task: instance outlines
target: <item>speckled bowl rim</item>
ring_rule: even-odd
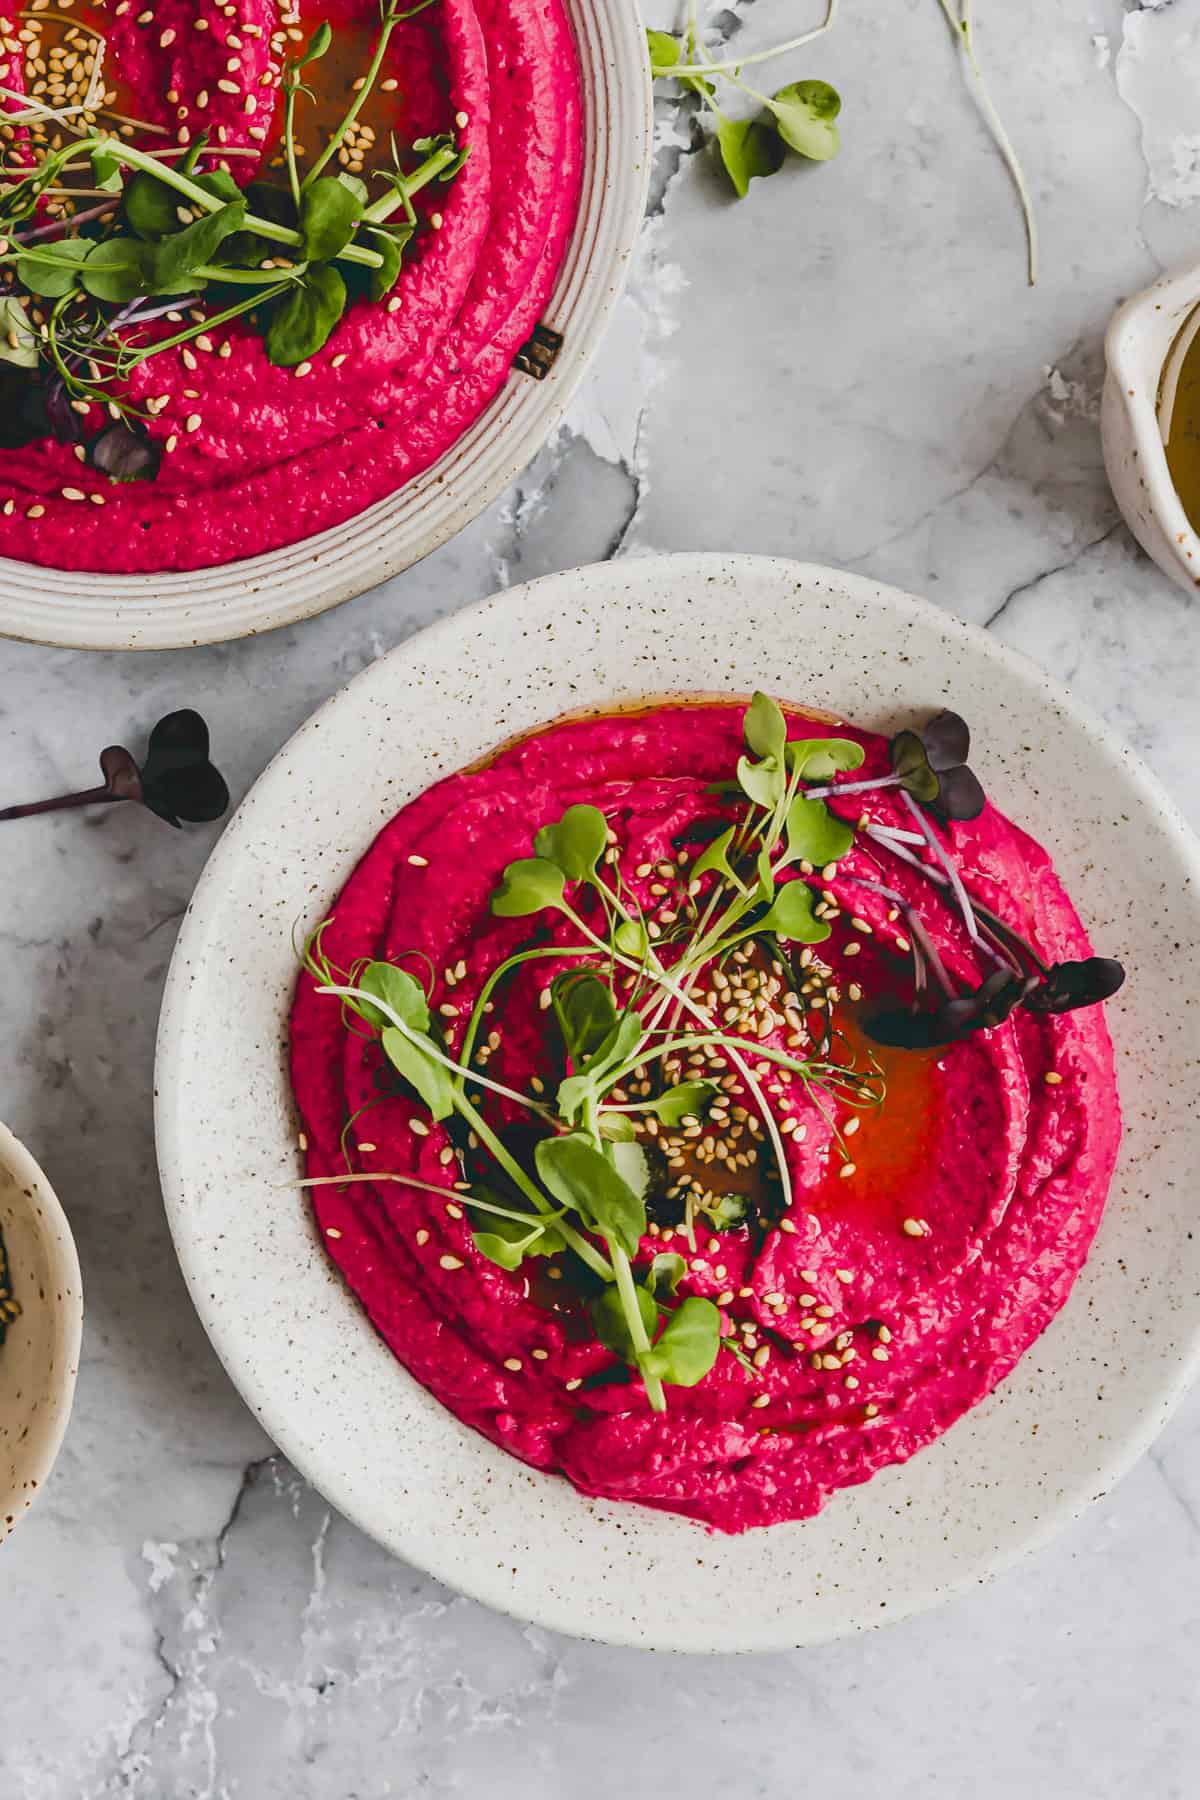
[[[988,1579],[1042,1543],[1106,1491],[1141,1455],[1200,1368],[1200,1234],[1176,1225],[1163,1281],[1177,1281],[1168,1318],[1166,1288],[1145,1316],[1148,1353],[1118,1384],[1112,1412],[1082,1412],[1039,1439],[1036,1425],[1060,1405],[1065,1374],[1089,1384],[1095,1377],[1080,1367],[1097,1325],[1092,1297],[1136,1249],[1171,1178],[1153,1174],[1152,1192],[1134,1196],[1123,1164],[1090,1259],[1065,1309],[999,1390],[909,1462],[842,1491],[816,1520],[732,1539],[707,1536],[689,1521],[575,1495],[559,1478],[538,1474],[466,1431],[391,1360],[361,1314],[345,1369],[317,1369],[299,1401],[269,1362],[258,1298],[239,1313],[225,1303],[243,1273],[245,1223],[206,1117],[208,1072],[228,1051],[224,1022],[206,1018],[202,987],[237,951],[229,937],[207,939],[232,891],[239,907],[255,904],[247,882],[275,821],[297,819],[312,805],[306,777],[327,784],[331,759],[395,702],[392,738],[402,732],[404,704],[431,670],[460,657],[477,738],[507,656],[526,674],[543,644],[569,659],[577,707],[663,690],[659,677],[643,678],[646,644],[672,628],[712,627],[711,678],[679,680],[685,690],[745,692],[758,681],[814,705],[847,705],[860,649],[846,621],[865,632],[894,679],[863,721],[893,728],[913,710],[954,701],[952,666],[974,665],[982,707],[1018,703],[1032,709],[1050,745],[1062,734],[1085,760],[1087,778],[1121,790],[1113,808],[1141,826],[1143,855],[1160,855],[1178,883],[1171,937],[1200,960],[1200,847],[1161,786],[1102,722],[1032,663],[940,609],[862,576],[764,557],[703,555],[643,558],[549,576],[441,620],[361,674],[313,716],[278,754],[240,809],[204,871],[179,939],[164,997],[156,1066],[158,1151],[170,1229],[199,1315],[222,1361],[267,1430],[296,1465],[348,1517],[397,1553],[467,1594],[540,1625],[613,1643],[700,1652],[774,1650],[819,1642],[893,1621]],[[333,815],[327,879],[297,859],[286,874],[296,906],[320,917],[348,866],[409,791],[420,791],[438,771],[393,786],[370,769]],[[363,1403],[359,1382],[365,1369],[381,1435],[399,1411],[434,1461],[413,1471],[401,1505],[384,1473],[347,1455],[349,1420],[334,1409]],[[1138,1029],[1155,1032],[1174,1015],[1194,1059],[1200,1044],[1177,988],[1147,963],[1109,1012],[1124,1082]],[[1129,953],[1097,910],[1097,882],[1071,843],[1045,831],[1106,951]],[[355,1310],[314,1242],[309,1266],[276,1272],[289,1286],[285,1316],[327,1303],[315,1271],[336,1283],[335,1306]],[[277,1139],[265,1168],[287,1170],[296,1163],[295,1123],[268,1092],[256,1094],[249,1130]],[[252,1041],[264,1052],[283,1041],[286,993],[250,997]],[[627,1606],[620,1578],[634,1561],[640,1595],[648,1576],[666,1598],[650,1623]],[[864,1576],[858,1539],[828,1571],[831,1530],[853,1536],[862,1518],[881,1531]],[[553,1582],[538,1564],[542,1520],[563,1534],[568,1574]],[[980,1446],[1004,1445],[1002,1492],[972,1486]],[[1173,1096],[1167,1124],[1200,1154],[1200,1124]],[[800,693],[779,655],[828,672],[828,686]],[[756,650],[747,624],[756,583],[771,595]],[[1143,1158],[1140,1084],[1123,1156]],[[417,1518],[431,1477],[442,1483],[442,1514]],[[987,731],[996,721],[976,713],[980,754],[972,757],[987,781]],[[909,693],[924,656],[945,683]],[[1141,921],[1128,899],[1131,868],[1107,897]],[[532,697],[530,723],[573,708]],[[1035,1401],[1033,1436],[1006,1443]],[[518,722],[507,711],[490,736],[501,742]],[[440,773],[472,759],[451,745]],[[314,1421],[314,1381],[329,1440]],[[867,1588],[852,1599],[848,1572]],[[1173,1224],[1168,1208],[1155,1253]],[[1047,1465],[1059,1486],[1045,1495]]]
[[[590,364],[628,275],[642,222],[651,169],[653,99],[648,56],[637,0],[563,0],[577,43],[582,79],[585,152],[579,210],[543,320],[564,335],[554,366],[540,381],[513,371],[485,410],[429,468],[348,520],[260,555],[193,571],[118,575],[66,570],[0,557],[0,636],[70,648],[159,650],[227,641],[296,623],[340,604],[419,562],[467,526],[506,489],[554,432]]]
[[[36,1232],[47,1249],[47,1259],[58,1272],[63,1294],[53,1302],[54,1361],[60,1378],[39,1407],[40,1428],[36,1441],[37,1447],[23,1466],[26,1479],[37,1486],[36,1497],[23,1500],[10,1528],[0,1523],[0,1548],[21,1522],[43,1491],[60,1451],[72,1409],[81,1350],[83,1315],[82,1277],[74,1237],[62,1205],[39,1164],[6,1125],[0,1122],[0,1165],[6,1168],[21,1188],[36,1197],[42,1216]]]

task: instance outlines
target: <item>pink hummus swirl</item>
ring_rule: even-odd
[[[798,1081],[763,1064],[765,1089],[782,1128],[794,1197],[791,1212],[762,1229],[698,1230],[697,1248],[653,1225],[638,1260],[670,1247],[689,1263],[680,1291],[717,1300],[725,1332],[768,1353],[740,1359],[724,1354],[695,1388],[669,1388],[666,1414],[651,1413],[640,1383],[579,1325],[569,1301],[528,1265],[510,1274],[475,1251],[447,1135],[416,1100],[380,1092],[377,1051],[303,976],[291,1019],[291,1069],[312,1177],[341,1173],[343,1126],[356,1170],[417,1174],[445,1197],[385,1182],[315,1187],[315,1215],[326,1248],[397,1358],[461,1420],[532,1467],[562,1474],[586,1494],[662,1507],[731,1533],[815,1514],[835,1492],[919,1451],[998,1385],[1066,1301],[1099,1224],[1121,1131],[1110,1040],[1099,1007],[1054,1017],[1019,1011],[1007,1023],[935,1052],[882,1052],[889,1095],[852,1135],[849,1174],[831,1133],[850,1116],[837,1101],[818,1109]],[[494,918],[488,901],[506,863],[530,853],[531,832],[577,801],[600,806],[617,838],[624,875],[650,916],[667,904],[661,870],[700,853],[688,830],[714,814],[710,784],[727,780],[741,751],[742,706],[686,704],[554,725],[426,791],[386,825],[339,895],[323,945],[336,964],[377,956],[435,972],[431,1001],[453,1051],[487,973],[535,933],[556,942],[557,918]],[[1045,850],[989,804],[977,821],[951,826],[950,844],[968,892],[1034,941],[1048,960],[1088,955],[1087,936]],[[903,919],[848,878],[881,876],[874,849],[862,834],[830,880],[814,879],[838,914],[820,956],[832,972],[852,1037],[857,1007],[912,987]],[[502,991],[489,1074],[523,1091],[548,1062],[549,1018],[538,997],[559,964],[528,963]],[[976,968],[960,914],[920,873],[889,860],[884,880],[918,906],[949,970],[965,978]],[[835,804],[847,817],[903,826],[912,822],[887,790]],[[862,778],[889,769],[885,739],[838,724],[867,749]],[[792,712],[792,736],[834,735],[835,727]],[[770,1155],[749,1125],[742,1140]]]
[[[130,396],[137,407],[152,401],[147,429],[165,450],[157,480],[120,486],[78,462],[71,445],[46,438],[19,450],[0,450],[0,554],[61,568],[128,572],[196,569],[286,546],[343,522],[404,485],[458,440],[495,396],[547,304],[575,216],[580,184],[580,97],[574,43],[560,0],[439,0],[393,33],[382,76],[394,82],[395,130],[400,143],[452,131],[470,157],[452,184],[421,193],[417,209],[423,221],[388,300],[352,306],[323,349],[297,370],[270,365],[261,338],[237,320],[195,343],[149,358],[132,372]],[[148,150],[206,128],[214,145],[256,151],[228,163],[239,184],[268,175],[280,128],[282,59],[271,46],[281,15],[271,0],[121,0],[100,12],[109,40],[107,65],[137,116],[172,133],[144,140]],[[378,23],[376,0],[324,0],[304,18],[328,18],[336,31]]]

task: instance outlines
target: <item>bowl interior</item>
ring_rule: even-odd
[[[385,1544],[470,1594],[544,1624],[613,1641],[691,1650],[779,1648],[889,1621],[991,1573],[1103,1491],[1149,1440],[1195,1365],[1200,1328],[1200,1236],[1186,1170],[1200,1153],[1194,1084],[1200,1022],[1185,1001],[1200,976],[1200,862],[1195,844],[1160,790],[1110,733],[1024,660],[934,608],[855,576],[767,559],[694,556],[637,560],[553,576],[445,620],[374,665],[299,732],[253,789],[209,863],[181,935],[167,988],[159,1042],[158,1150],[171,1229],[197,1308],[232,1376],[275,1439],[332,1501]],[[671,691],[747,694],[757,686],[886,730],[950,703],[973,724],[973,763],[995,801],[1051,847],[1098,944],[1132,971],[1110,1011],[1128,1129],[1117,1176],[1093,1254],[1065,1309],[1000,1390],[917,1457],[837,1496],[816,1520],[722,1539],[668,1514],[586,1500],[561,1480],[529,1470],[462,1427],[403,1372],[369,1327],[321,1251],[293,1182],[301,1171],[281,1045],[295,973],[290,933],[317,920],[374,834],[404,801],[511,735],[565,712]]]
[[[651,92],[644,34],[635,0],[564,0],[578,48],[583,99],[584,175],[579,212],[556,287],[543,316],[565,340],[551,372],[539,382],[515,370],[485,413],[432,467],[394,494],[343,524],[268,554],[204,570],[148,576],[112,576],[60,571],[0,557],[0,634],[38,642],[96,648],[166,648],[226,640],[303,619],[352,597],[427,555],[468,523],[504,490],[548,437],[583,374],[624,281],[640,226],[650,168]]]
[[[0,1126],[0,1230],[8,1256],[9,1285],[21,1308],[0,1346],[0,1541],[4,1538],[38,1496],[57,1454],[70,1410],[78,1364],[83,1296],[74,1244],[61,1207],[35,1163]]]

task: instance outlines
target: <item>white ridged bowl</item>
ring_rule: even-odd
[[[541,382],[514,371],[487,410],[445,455],[403,488],[346,522],[283,549],[209,569],[148,575],[106,575],[60,570],[0,557],[0,634],[42,643],[84,648],[161,649],[234,639],[298,621],[346,600],[420,560],[462,529],[505,489],[550,435],[581,378],[625,279],[643,213],[650,165],[652,98],[644,31],[635,0],[564,0],[578,48],[583,94],[584,171],[578,218],[544,319],[563,334],[564,343],[551,372]]]
[[[22,1309],[0,1346],[0,1543],[40,1495],[58,1453],[71,1410],[80,1351],[83,1305],[79,1263],[70,1227],[61,1206],[33,1157],[0,1123],[0,1232],[7,1252],[10,1286]]]

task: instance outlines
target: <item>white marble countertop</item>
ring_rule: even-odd
[[[667,1792],[780,1800],[805,1792],[1069,1800],[1195,1795],[1200,1733],[1200,1396],[1115,1493],[1035,1560],[952,1607],[861,1641],[759,1660],[651,1658],[558,1639],[486,1612],[386,1556],[328,1510],[265,1442],[216,1362],[185,1298],[161,1213],[151,1136],[151,1071],[157,1004],[175,927],[215,832],[175,833],[123,808],[3,827],[0,1113],[42,1160],[74,1220],[88,1295],[85,1351],[73,1423],[49,1492],[0,1555],[0,1789],[24,1800],[349,1800],[382,1795],[593,1800]],[[828,168],[790,169],[733,206],[672,119],[663,120],[653,203],[635,279],[568,425],[507,498],[428,562],[338,612],[256,641],[163,656],[93,655],[0,644],[1,798],[22,800],[81,784],[104,742],[131,741],[169,707],[198,704],[237,796],[318,701],[421,624],[501,585],[578,562],[672,547],[765,550],[847,565],[930,595],[1051,668],[1131,739],[1198,825],[1200,611],[1148,564],[1118,521],[1102,472],[1097,430],[1102,330],[1113,305],[1168,264],[1200,254],[1200,0],[977,0],[980,44],[1032,180],[1043,230],[1043,280],[1028,291],[1014,197],[964,86],[936,0],[846,0],[836,31],[779,74],[826,76],[844,93],[844,153]],[[749,0],[722,22],[746,44],[776,41],[818,0]]]

